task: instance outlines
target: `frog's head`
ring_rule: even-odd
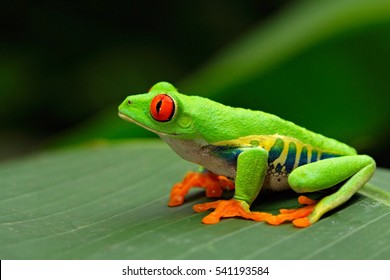
[[[128,96],[119,107],[119,116],[123,119],[134,123],[160,135],[184,137],[185,138],[190,137],[196,133],[193,125],[193,121],[190,115],[185,110],[183,105],[189,103],[187,99],[191,97],[179,93],[174,86],[166,82],[159,82],[152,87],[148,93]]]

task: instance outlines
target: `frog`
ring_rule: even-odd
[[[346,203],[374,174],[376,167],[375,161],[371,156],[358,154],[354,148],[337,140],[319,134],[272,114],[261,111],[228,106],[201,96],[182,94],[169,82],[157,82],[148,92],[128,96],[118,107],[119,117],[157,134],[175,152],[184,160],[200,165],[200,170],[187,172],[182,181],[175,183],[171,191],[168,205],[172,207],[182,205],[189,190],[195,187],[204,188],[207,197],[217,199],[192,206],[195,212],[212,211],[202,218],[203,224],[215,224],[226,218],[234,217],[277,225],[291,222],[294,226],[303,228],[315,224],[324,215]],[[300,207],[291,209],[281,209],[275,214],[250,210],[253,203],[264,191],[278,192],[290,189],[297,194]],[[331,189],[330,193],[318,200],[309,198],[310,194]],[[226,189],[235,192],[230,199],[219,199]]]

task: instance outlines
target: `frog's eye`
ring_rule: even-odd
[[[175,111],[175,103],[174,101],[169,95],[165,94],[160,94],[156,96],[155,96],[151,102],[150,107],[150,112],[152,117],[156,120],[162,122],[166,122],[170,120],[171,120],[174,115]]]

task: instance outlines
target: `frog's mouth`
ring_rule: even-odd
[[[166,136],[179,136],[179,134],[175,134],[173,132],[172,134],[166,133],[161,132],[153,129],[135,120],[120,112],[118,112],[118,116],[124,120],[130,122],[131,122],[143,128],[159,135]]]

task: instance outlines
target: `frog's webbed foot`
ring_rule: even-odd
[[[169,206],[178,206],[183,204],[185,196],[191,188],[196,187],[201,187],[205,188],[207,198],[208,197],[220,197],[224,190],[234,190],[234,183],[225,177],[217,175],[210,172],[206,171],[204,172],[191,172],[187,173],[182,182],[177,183],[173,187],[170,194],[170,199],[168,203]]]
[[[291,221],[297,227],[306,227],[311,225],[311,223],[307,217],[312,213],[317,203],[317,201],[311,199],[305,196],[299,196],[298,201],[301,204],[306,206],[296,209],[279,209],[280,214],[276,215],[272,215],[272,216],[266,219],[266,222],[273,225],[279,225],[287,221]]]
[[[196,212],[203,212],[210,209],[215,209],[214,211],[202,219],[202,222],[206,224],[215,224],[219,222],[221,218],[236,217],[241,217],[247,219],[251,219],[257,221],[263,221],[272,216],[272,214],[261,212],[251,212],[247,203],[233,199],[228,200],[219,200],[217,201],[194,205],[193,208]]]
[[[279,225],[290,220],[296,227],[306,227],[311,225],[311,223],[307,217],[311,214],[317,202],[304,196],[300,196],[298,202],[306,206],[296,209],[279,209],[280,214],[274,215],[264,212],[251,212],[247,203],[235,199],[227,200],[219,200],[217,201],[194,205],[193,208],[196,212],[203,212],[210,209],[215,209],[214,211],[202,219],[202,222],[206,224],[214,224],[219,222],[221,218],[236,217],[240,217],[257,221],[265,221],[272,225]]]

